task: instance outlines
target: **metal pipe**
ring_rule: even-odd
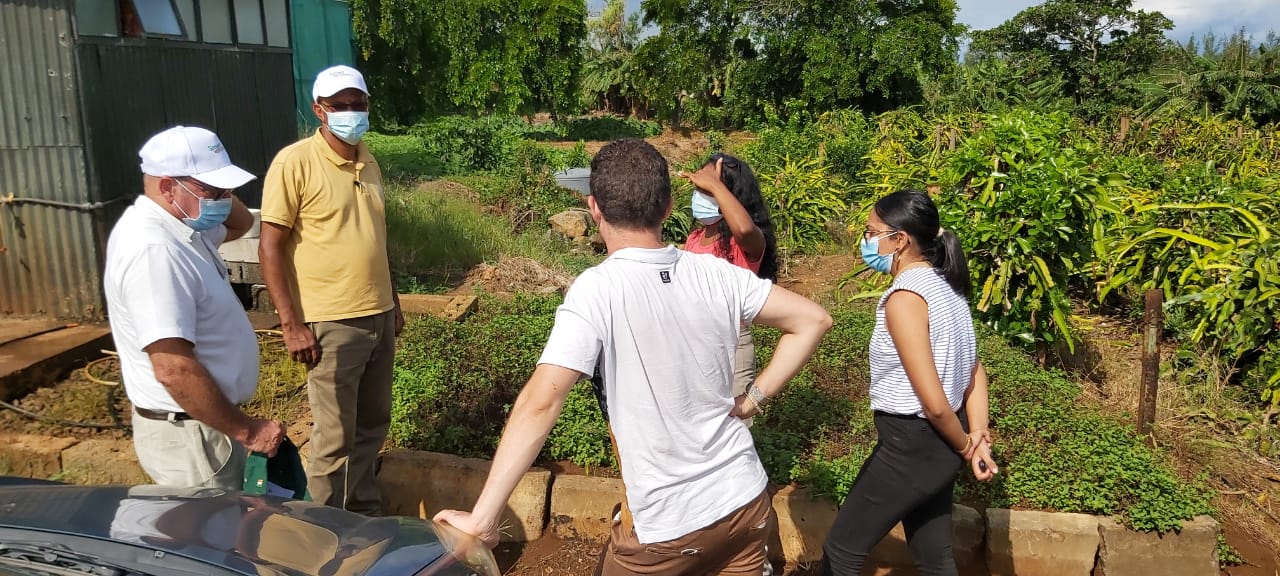
[[[58,201],[38,198],[32,198],[16,197],[11,193],[6,196],[0,196],[0,205],[16,205],[29,204],[53,207],[79,211],[92,211],[104,208],[116,202],[122,201],[126,197],[120,197],[110,200],[98,202],[84,203],[75,203]]]

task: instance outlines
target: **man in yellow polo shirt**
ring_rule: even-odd
[[[389,429],[395,339],[404,324],[387,259],[385,212],[380,168],[361,139],[368,126],[369,93],[364,78],[356,69],[337,65],[321,72],[313,85],[313,111],[323,124],[314,135],[285,148],[276,156],[264,180],[259,255],[269,292],[278,312],[286,344],[293,358],[308,365],[308,396],[314,418],[307,483],[314,501],[368,515],[380,514],[380,497],[375,477],[375,461]]]

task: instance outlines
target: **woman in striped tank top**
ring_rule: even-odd
[[[900,191],[877,201],[869,217],[861,246],[862,257],[871,269],[892,275],[893,281],[880,300],[869,352],[871,371],[870,398],[879,439],[846,498],[824,546],[824,574],[859,575],[868,552],[900,521],[921,576],[957,574],[951,547],[952,491],[957,472],[967,463],[978,480],[989,480],[998,471],[989,448],[987,375],[976,355],[976,340],[969,305],[970,278],[965,255],[957,237],[940,226],[938,210],[928,195],[917,191]]]

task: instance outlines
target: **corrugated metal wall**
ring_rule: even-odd
[[[0,196],[49,200],[75,204],[90,203],[70,7],[72,0],[0,0]],[[81,318],[100,318],[103,312],[101,304],[95,216],[93,212],[30,204],[0,203],[0,314],[33,314]]]
[[[174,125],[202,126],[219,134],[233,162],[262,178],[276,152],[296,139],[291,55],[288,50],[221,47],[182,42],[121,40],[106,38],[82,38],[78,48],[84,93],[90,155],[101,200],[108,200],[121,194],[136,195],[143,189],[137,151],[151,135]],[[251,207],[259,206],[261,186],[259,179],[238,190],[237,195]]]
[[[72,0],[0,0],[0,195],[93,206],[85,209],[0,202],[0,314],[42,315],[82,319],[101,319],[105,312],[100,290],[102,253],[111,228],[131,199],[143,191],[137,151],[152,134],[177,124],[202,126],[218,132],[234,162],[262,178],[274,154],[297,138],[291,52],[281,48],[231,46],[136,38],[74,37]],[[252,207],[260,204],[260,179],[242,188],[237,195]]]

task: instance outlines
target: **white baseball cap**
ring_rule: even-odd
[[[255,179],[254,175],[232,164],[222,143],[214,133],[206,129],[197,127],[175,126],[154,136],[140,149],[141,169],[144,174],[157,177],[191,177],[216,188],[227,189],[237,188]]]
[[[345,89],[355,88],[368,95],[369,93],[364,77],[359,71],[351,67],[343,65],[337,65],[321,71],[317,76],[313,85],[313,101],[332,96]]]

